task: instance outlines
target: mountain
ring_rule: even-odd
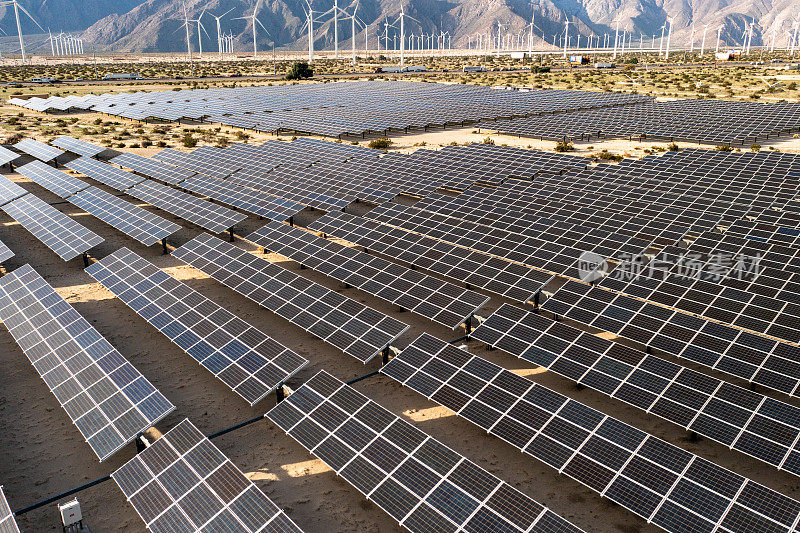
[[[659,36],[669,17],[674,17],[672,46],[688,43],[694,25],[696,47],[700,46],[704,28],[707,24],[706,48],[714,48],[718,27],[723,44],[734,46],[741,43],[745,26],[755,21],[752,45],[769,44],[775,31],[777,46],[786,46],[797,7],[797,0],[532,0],[359,0],[358,17],[367,24],[370,49],[376,49],[379,34],[382,48],[386,35],[391,48],[400,28],[386,28],[384,14],[389,15],[389,23],[394,22],[402,5],[405,13],[417,20],[406,19],[406,36],[447,32],[454,47],[465,47],[478,33],[497,32],[498,22],[504,25],[503,34],[527,43],[528,26],[533,15],[535,41],[541,45],[542,37],[551,44],[554,36],[564,34],[564,20],[571,19],[570,32],[574,43],[576,27],[582,35],[582,43],[591,34],[603,36],[608,33],[610,43],[616,27],[635,36],[644,35],[647,43]],[[63,30],[84,25],[83,38],[109,50],[139,52],[181,52],[186,50],[182,2],[178,0],[35,0],[22,0],[37,19],[47,28],[48,21],[62,21]],[[307,47],[305,0],[261,0],[258,18],[268,31],[258,28],[259,50],[266,50],[275,41],[277,47],[300,50]],[[222,33],[232,32],[235,37],[235,50],[243,54],[252,50],[252,27],[249,21],[232,19],[251,14],[256,0],[186,0],[189,18],[194,20],[204,12],[202,20],[206,33],[202,32],[203,51],[216,51],[216,23],[209,14],[217,15],[233,9],[222,21]],[[333,27],[330,14],[321,18],[327,22],[315,22],[315,49],[333,49]],[[340,48],[345,55],[350,46],[351,22],[339,17]],[[313,4],[316,18],[332,7],[335,0],[316,0]],[[191,27],[192,50],[198,49],[197,24]],[[364,32],[357,30],[357,47],[364,48]],[[352,12],[350,0],[340,0],[340,7]],[[3,21],[8,29],[8,13],[0,11]]]
[[[103,18],[116,13],[126,13],[140,4],[140,0],[19,0],[19,5],[29,12],[46,31],[49,27],[53,32],[68,31],[81,31]],[[0,6],[0,27],[9,35],[16,34],[16,23],[13,6]],[[41,29],[20,11],[23,33],[41,33]]]

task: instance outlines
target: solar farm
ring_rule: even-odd
[[[388,152],[340,139],[456,125],[553,140],[628,138],[738,144],[789,134],[800,127],[799,105],[667,100],[632,94],[567,91],[514,91],[459,85],[364,81],[299,85],[18,99],[9,103],[40,113],[102,113],[134,121],[197,121],[274,134],[278,137],[218,146],[121,151],[63,134],[46,141],[25,138],[0,150],[5,167],[0,178],[0,450],[0,533],[53,530],[57,504],[79,499],[83,524],[94,531],[213,532],[309,531],[750,533],[800,531],[800,154],[687,148],[608,164],[580,155],[488,143],[456,144]],[[278,133],[309,134],[288,141]]]

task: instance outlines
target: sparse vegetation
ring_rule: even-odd
[[[554,149],[557,152],[566,152],[574,150],[574,146],[572,142],[564,140],[557,143]]]
[[[392,144],[392,140],[385,137],[371,140],[368,144],[369,147],[375,149],[388,150]]]

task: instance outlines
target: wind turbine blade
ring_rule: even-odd
[[[199,22],[199,18],[198,20],[198,24],[199,26],[202,30],[205,35],[210,38],[210,37],[204,26]]]
[[[267,29],[258,19],[254,19],[258,24],[265,32],[270,39],[272,39],[272,38]]]
[[[233,8],[230,9],[218,17],[220,18],[226,15],[235,9]]]
[[[44,33],[45,30],[22,5],[17,2],[16,6],[25,13]]]

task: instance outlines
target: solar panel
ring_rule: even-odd
[[[7,261],[9,259],[15,255],[5,244],[0,241],[0,263]]]
[[[322,238],[303,230],[272,221],[244,238],[272,252],[278,253],[403,308],[454,329],[469,319],[482,306],[488,301],[487,297],[474,292],[434,278],[388,261]]]
[[[797,444],[800,433],[800,409],[668,361],[592,334],[509,305],[503,305],[471,334],[477,339],[574,381],[660,417],[795,475],[800,475],[800,449]]]
[[[581,270],[579,258],[591,249],[584,249],[560,244],[539,238],[522,238],[518,235],[506,230],[483,226],[394,203],[384,203],[366,214],[367,218],[471,249],[516,262],[548,272],[582,280],[588,273]]]
[[[151,213],[116,196],[94,187],[90,187],[68,199],[71,203],[142,243],[148,246],[155,244],[180,230],[181,226],[173,223],[155,214]]]
[[[4,176],[0,176],[0,206],[17,199],[29,193],[23,188],[14,182]]]
[[[33,161],[20,167],[16,170],[27,178],[62,198],[66,198],[88,187],[89,184],[52,167],[38,160]]]
[[[232,532],[302,532],[286,515],[209,440],[189,420],[185,419],[128,462],[110,475],[151,532],[223,531]]]
[[[89,274],[226,385],[253,406],[307,364],[306,360],[183,283],[177,280],[126,248],[122,248],[85,269]]]
[[[64,153],[62,150],[32,139],[27,138],[13,145],[14,148],[34,157],[44,162],[49,162],[57,158]]]
[[[309,229],[334,236],[382,254],[469,285],[473,285],[522,303],[532,302],[543,287],[553,279],[552,275],[495,257],[404,230],[342,212],[331,212],[309,225]]]
[[[497,531],[578,532],[578,528],[491,474],[324,371],[320,372],[267,413],[267,417],[408,530],[417,533],[436,531]]]
[[[76,311],[29,265],[25,265],[0,279],[0,318],[99,459],[103,461],[176,408]]]
[[[172,255],[201,271],[287,320],[365,363],[381,352],[407,330],[409,326],[371,308],[269,262],[208,234],[202,234],[174,251]]]
[[[52,145],[59,148],[82,156],[93,157],[105,151],[105,147],[98,146],[91,143],[67,136],[62,136],[51,142]]]
[[[21,533],[17,525],[12,511],[6,499],[2,485],[0,485],[0,533]]]
[[[800,357],[800,348],[727,325],[677,311],[603,289],[569,281],[557,291],[542,306],[543,310],[601,329],[644,345],[744,379],[787,394],[796,395],[800,392],[800,367],[796,364]]]
[[[84,253],[105,240],[86,228],[52,206],[30,194],[2,206],[3,210],[64,260],[68,261]]]
[[[380,371],[444,406],[489,432],[671,533],[723,530],[737,532],[792,530],[800,519],[800,502],[792,499],[602,413],[427,334],[423,334]]]
[[[181,152],[170,148],[165,149],[153,156],[153,159],[202,174],[221,179],[223,179],[241,168],[241,165],[230,161],[225,157],[223,150],[212,148],[214,147],[204,146],[190,153]]]
[[[288,200],[269,195],[262,192],[246,188],[229,182],[206,176],[198,175],[181,183],[180,187],[194,193],[199,194],[268,219],[284,222],[304,209],[304,205]]]
[[[0,165],[5,165],[11,163],[20,157],[20,155],[4,147],[0,146]]]
[[[87,157],[81,157],[65,164],[65,166],[75,171],[85,175],[116,190],[123,191],[145,180],[145,178],[110,165]]]
[[[177,167],[152,159],[136,154],[128,153],[124,153],[109,160],[109,162],[132,170],[150,178],[154,178],[167,183],[175,185],[195,175],[195,172]]]
[[[214,233],[220,233],[233,228],[238,223],[246,219],[246,215],[242,214],[150,180],[145,180],[126,191],[129,195],[195,224]]]

